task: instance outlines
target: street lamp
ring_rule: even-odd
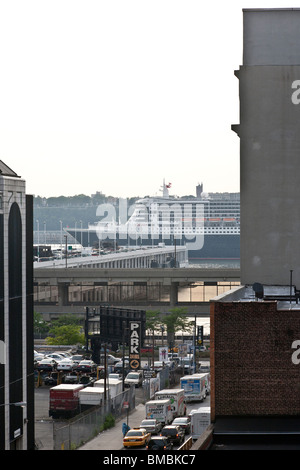
[[[62,261],[62,244],[63,246],[62,237],[62,220],[58,221],[60,222],[60,234],[61,244],[60,248],[61,252],[61,256],[60,257]]]
[[[38,240],[38,247],[37,251],[38,263],[39,261],[40,248],[39,243],[39,221],[38,219],[36,220],[37,224]]]

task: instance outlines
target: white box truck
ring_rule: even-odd
[[[192,413],[191,418],[191,437],[194,439],[198,439],[205,430],[211,423],[210,418],[210,407],[201,407],[197,410]]]
[[[169,399],[165,399],[163,400],[151,400],[145,403],[145,407],[146,419],[156,419],[165,425],[170,424],[173,420],[173,413],[171,407],[171,403]]]
[[[196,374],[194,375],[189,375],[181,377],[180,382],[180,386],[184,389],[185,399],[186,402],[195,401],[202,401],[206,398],[208,386],[208,374]]]
[[[79,391],[79,399],[81,408],[84,409],[93,406],[98,406],[103,404],[104,400],[104,389],[103,389],[99,387],[87,387]]]
[[[209,395],[210,393],[210,373],[209,371],[201,372],[200,370],[200,372],[192,374],[194,376],[201,376],[205,375],[205,381],[206,395]]]
[[[122,393],[122,386],[123,388],[122,380],[107,378],[106,381],[106,389],[110,391],[109,392],[111,398],[114,398],[121,393]],[[99,379],[101,380],[97,380],[94,384],[94,387],[99,387],[104,388],[105,380],[103,379]]]
[[[155,399],[158,400],[164,399],[168,399],[170,400],[173,417],[180,417],[186,415],[186,406],[184,400],[185,398],[184,393],[184,389],[162,389],[164,390],[157,391],[155,394]]]

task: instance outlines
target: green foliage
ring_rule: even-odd
[[[78,325],[64,325],[62,326],[55,326],[51,328],[49,332],[52,336],[46,338],[46,343],[50,345],[65,345],[84,344],[85,340],[85,335],[81,331],[81,327]]]
[[[146,311],[146,329],[150,329],[150,330],[154,331],[160,328],[161,323],[159,315],[160,315],[160,311],[158,310],[155,310],[151,311]]]
[[[76,316],[73,314],[62,314],[64,315],[60,315],[58,319],[52,321],[52,325],[53,327],[69,325],[76,325],[78,326],[80,322],[80,319]]]
[[[190,331],[194,323],[189,321],[186,315],[187,313],[187,308],[176,307],[171,309],[168,313],[163,314],[158,310],[146,311],[146,328],[153,331],[158,330],[162,327],[166,328],[168,336],[173,335],[178,331]]]
[[[34,331],[35,334],[43,334],[49,331],[49,326],[48,322],[44,321],[42,316],[43,315],[37,312],[34,312],[34,317],[33,321]]]
[[[176,308],[170,309],[170,313],[165,314],[162,318],[162,324],[166,326],[168,333],[175,333],[180,330],[185,331],[190,330],[193,325],[193,323],[188,320],[186,316],[187,312],[187,308],[183,308],[177,307]]]
[[[115,426],[115,419],[113,415],[111,414],[110,414],[105,417],[105,420],[102,426],[101,427],[101,432],[105,430]]]

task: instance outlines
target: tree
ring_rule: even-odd
[[[49,324],[45,321],[43,319],[42,314],[38,313],[39,312],[34,312],[34,320],[33,318],[34,324],[33,323],[34,329],[34,333],[40,335],[48,332],[49,330]]]
[[[49,332],[52,336],[46,338],[46,343],[50,345],[64,345],[85,344],[85,335],[81,331],[81,327],[78,325],[64,325],[62,326],[55,326],[51,328]]]
[[[154,334],[154,331],[159,329],[161,324],[160,317],[160,311],[158,310],[148,310],[150,311],[146,311],[146,329],[150,329]]]
[[[52,321],[52,327],[62,326],[69,325],[79,325],[80,321],[80,319],[76,316],[73,314],[62,314],[57,319]]]
[[[163,314],[158,310],[146,311],[146,328],[153,330],[153,337],[155,329],[159,331],[162,326],[166,328],[167,332],[167,340],[169,345],[174,344],[176,332],[181,331],[189,331],[193,327],[194,323],[188,320],[187,316],[187,308],[181,307],[175,307],[168,312]]]
[[[161,311],[157,310],[152,310],[154,311],[146,311],[146,329],[150,329],[152,332],[153,343],[152,352],[152,361],[154,365],[154,356],[155,336],[155,330],[160,328],[160,324],[161,324],[159,316]]]
[[[187,309],[183,307],[176,307],[172,309],[171,308],[169,313],[164,314],[161,319],[161,323],[166,327],[167,331],[167,340],[169,345],[174,344],[176,332],[181,331],[187,331],[191,329],[193,325],[193,322],[190,322],[186,316],[187,312]]]

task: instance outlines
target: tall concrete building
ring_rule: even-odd
[[[29,449],[34,449],[34,381],[33,358],[33,205],[32,197],[25,194],[25,182],[12,170],[0,160],[0,446],[0,450]]]
[[[250,284],[257,282],[264,284],[285,285],[290,283],[290,271],[293,270],[293,283],[300,288],[300,252],[299,248],[300,232],[300,186],[299,182],[300,154],[300,9],[245,9],[243,12],[244,32],[243,65],[235,73],[239,81],[240,107],[240,124],[232,126],[240,138],[240,179],[241,227],[241,284]]]
[[[300,9],[247,9],[243,11],[244,27],[244,47],[243,64],[236,74],[239,80],[240,98],[240,124],[233,127],[240,137],[241,259],[241,286],[212,300],[210,310],[211,330],[211,403],[212,435],[218,449],[299,449],[300,435],[300,392],[299,383],[300,361],[300,252],[298,248],[300,231],[300,186],[297,181],[300,162]],[[292,281],[298,288],[291,287],[291,270],[293,274]]]

